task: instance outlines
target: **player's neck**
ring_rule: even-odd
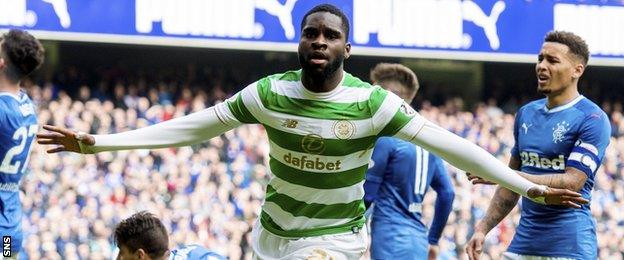
[[[547,108],[550,109],[564,105],[572,101],[577,98],[580,94],[578,91],[577,87],[567,87],[563,92],[556,94],[547,96]]]
[[[5,77],[1,75],[0,76],[0,92],[7,92],[12,94],[17,95],[19,94],[20,90],[19,82],[16,83],[9,80]]]
[[[306,89],[312,92],[318,93],[327,92],[331,91],[335,89],[342,79],[344,71],[339,67],[333,74],[326,77],[318,75],[320,76],[311,75],[302,70],[302,83]]]

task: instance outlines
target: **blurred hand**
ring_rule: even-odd
[[[528,197],[534,201],[544,204],[549,205],[559,205],[571,208],[581,208],[580,204],[586,204],[590,201],[584,198],[583,198],[581,194],[567,189],[560,189],[542,186],[537,186],[530,189],[527,193]]]
[[[439,254],[439,250],[440,250],[438,245],[429,245],[428,256],[428,260],[436,260]]]
[[[72,152],[81,153],[80,148],[77,137],[78,133],[74,131],[61,127],[52,126],[48,125],[44,125],[43,128],[49,132],[37,134],[37,140],[38,144],[47,145],[57,145],[56,147],[47,150],[48,153],[54,153],[67,151]],[[82,138],[82,143],[88,145],[95,145],[95,140],[93,136],[86,133]]]
[[[476,231],[471,238],[466,247],[466,252],[470,260],[478,260],[483,250],[483,246],[485,238],[485,234],[483,232],[477,231]]]
[[[489,181],[486,180],[482,178],[472,174],[468,172],[466,172],[466,175],[469,181],[471,181],[471,183],[475,185],[480,184],[492,185],[496,185],[496,183]]]

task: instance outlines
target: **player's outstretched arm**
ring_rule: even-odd
[[[514,192],[531,199],[539,203],[545,204],[564,205],[572,207],[579,207],[579,204],[585,204],[589,202],[578,193],[568,190],[551,188],[533,183],[520,176],[513,170],[506,166],[501,162],[483,149],[472,143],[440,127],[417,115],[395,135],[398,137],[418,145],[440,156],[446,161],[458,168],[475,174],[487,180],[492,181]]]
[[[528,180],[537,184],[545,185],[551,187],[555,188],[568,189],[574,191],[580,191],[583,187],[587,179],[587,175],[582,171],[572,167],[567,167],[564,174],[554,174],[534,175],[518,171],[517,173]],[[474,184],[495,184],[495,183],[487,181],[475,175],[470,173],[466,173],[469,180]]]
[[[575,191],[580,191],[583,187],[587,179],[587,175],[583,172],[575,168],[571,167],[567,167],[564,174],[557,174],[535,175],[525,173],[521,172],[518,172],[521,176],[531,181],[532,182],[552,187],[557,188],[567,189]]]
[[[38,144],[49,145],[55,145],[55,147],[47,150],[48,153],[53,153],[67,151],[81,153],[95,153],[105,151],[136,149],[149,149],[186,146],[206,140],[219,135],[241,124],[231,116],[227,116],[226,103],[221,103],[213,107],[198,112],[150,126],[130,131],[115,134],[103,135],[90,135],[55,126],[43,126],[47,132],[37,134]]]

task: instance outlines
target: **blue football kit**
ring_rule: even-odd
[[[15,254],[20,251],[23,238],[21,227],[22,210],[19,195],[19,189],[20,181],[26,171],[30,152],[38,129],[35,106],[26,93],[21,92],[17,95],[6,92],[0,92],[0,214],[0,235],[5,236],[10,236],[11,252]]]
[[[550,174],[564,174],[567,167],[578,169],[587,175],[587,179],[580,192],[583,197],[590,200],[596,172],[600,166],[609,142],[611,128],[607,115],[595,104],[582,95],[567,104],[550,109],[546,108],[546,99],[534,101],[522,107],[517,113],[514,128],[515,145],[512,150],[512,156],[521,160],[521,172],[537,175]],[[521,218],[514,237],[507,251],[517,254],[580,259],[597,259],[597,243],[595,222],[590,211],[590,204],[583,205],[581,209],[573,209],[560,206],[550,206],[537,204],[526,198],[521,199]]]
[[[428,244],[437,245],[437,244],[452,208],[452,202],[454,198],[453,186],[441,159],[425,150],[408,142],[389,137],[383,137],[378,139],[375,146],[364,186],[365,190],[365,203],[369,205],[374,202],[371,225],[371,258],[376,259],[426,259],[428,252]],[[437,195],[434,218],[428,234],[426,225],[421,220],[423,199],[430,186],[436,191]]]
[[[169,256],[169,260],[193,260],[197,259],[206,260],[225,260],[226,258],[203,247],[198,245],[189,245],[187,246],[179,247],[179,248],[172,250]]]

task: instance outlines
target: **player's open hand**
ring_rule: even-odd
[[[48,125],[44,125],[43,128],[49,132],[41,133],[37,134],[37,140],[38,144],[47,145],[56,145],[56,147],[47,150],[48,153],[54,153],[67,151],[72,152],[80,153],[79,139],[81,139],[82,144],[91,145],[95,144],[95,140],[93,136],[84,133],[81,137],[78,137],[78,133],[74,131],[65,128]]]
[[[482,254],[484,241],[485,241],[485,234],[477,231],[473,235],[468,243],[466,247],[466,252],[470,260],[478,260]]]
[[[468,172],[466,172],[466,175],[468,179],[471,183],[475,185],[479,184],[492,185],[496,185],[496,183],[489,181],[486,180],[480,177],[475,175]]]
[[[583,198],[581,194],[567,189],[561,189],[548,187],[544,188],[540,186],[529,189],[528,194],[529,198],[540,203],[551,205],[560,205],[565,206],[571,208],[581,208],[581,205],[589,203],[589,200]]]

